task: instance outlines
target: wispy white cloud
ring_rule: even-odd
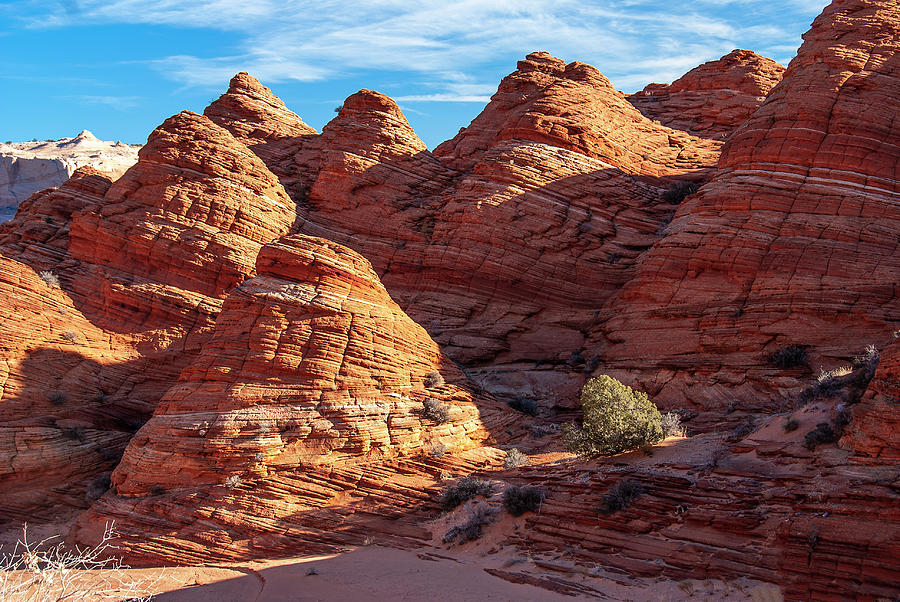
[[[141,97],[131,96],[116,96],[94,95],[65,95],[56,97],[63,100],[67,100],[89,105],[101,105],[106,106],[118,111],[126,111],[138,105]]]
[[[784,0],[778,3],[762,3],[755,0],[696,0],[690,3],[674,3],[661,0],[607,0],[587,3],[579,0],[456,0],[421,0],[415,3],[404,0],[195,0],[67,0],[55,9],[32,12],[27,27],[59,27],[83,23],[134,23],[215,29],[237,37],[237,51],[232,56],[204,57],[177,55],[156,58],[152,64],[168,77],[190,86],[222,86],[235,71],[247,70],[266,82],[315,81],[370,70],[407,73],[422,81],[421,92],[398,97],[409,102],[484,102],[496,88],[496,81],[479,81],[480,68],[499,61],[510,62],[532,50],[547,50],[567,60],[581,60],[596,65],[619,87],[630,91],[652,81],[670,81],[697,64],[721,56],[736,47],[748,47],[786,61],[800,42],[796,29],[784,30],[785,21],[809,23],[824,6],[827,0]]]

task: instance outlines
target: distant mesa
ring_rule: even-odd
[[[80,167],[87,166],[94,168],[116,179],[137,161],[137,155],[140,145],[131,145],[116,141],[101,141],[85,128],[76,137],[51,140],[0,144],[0,223],[9,219],[15,214],[18,204],[36,192],[61,185]]]

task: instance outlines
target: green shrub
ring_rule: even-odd
[[[797,420],[789,416],[784,420],[783,424],[783,428],[784,432],[791,432],[797,430],[799,424]]]
[[[538,510],[544,497],[543,491],[535,487],[531,487],[511,486],[504,493],[503,502],[505,509],[513,516],[519,516],[527,512],[533,512]]]
[[[442,507],[445,511],[449,511],[455,508],[464,502],[479,496],[489,497],[493,495],[494,491],[494,487],[491,482],[472,477],[464,477],[455,484],[445,488],[440,497],[439,501]]]
[[[639,482],[629,479],[624,479],[613,485],[607,493],[602,498],[602,503],[599,511],[604,514],[611,514],[624,509],[631,505],[640,495],[644,493],[644,488]]]
[[[423,402],[422,415],[426,418],[440,424],[450,421],[450,411],[448,406],[433,398],[428,398]]]
[[[581,402],[584,415],[581,428],[574,424],[563,425],[563,444],[572,452],[587,456],[610,455],[637,448],[647,443],[655,443],[663,438],[662,418],[658,410],[645,393],[636,391],[605,374],[588,380],[581,392]]]

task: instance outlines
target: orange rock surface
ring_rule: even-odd
[[[776,582],[788,599],[890,598],[898,592],[897,384],[900,269],[896,115],[900,113],[900,13],[894,0],[836,0],[817,20],[779,84],[779,66],[741,50],[696,69],[671,86],[647,88],[667,113],[646,117],[592,67],[530,53],[468,128],[430,153],[391,98],[366,89],[351,96],[318,135],[257,80],[242,72],[203,115],[181,112],[153,131],[135,166],[116,182],[88,169],[25,202],[13,223],[0,227],[0,303],[8,316],[0,330],[0,482],[0,520],[50,519],[91,503],[71,533],[71,542],[93,543],[105,524],[115,520],[131,563],[193,564],[325,552],[372,541],[403,548],[439,548],[450,524],[483,507],[502,512],[499,492],[512,484],[539,486],[546,495],[516,526],[486,523],[492,538],[459,546],[476,556],[506,546],[557,576],[540,578],[512,563],[490,574],[567,593],[603,594],[569,578],[595,571],[626,583],[631,577]],[[662,406],[680,408],[693,437],[672,439],[642,453],[586,461],[561,452],[557,422],[576,417],[577,393],[587,375],[602,371],[646,391]],[[435,495],[451,478],[476,473],[495,482],[499,491],[440,517]],[[817,383],[814,371],[842,366],[872,342],[882,351],[877,371],[857,370]],[[641,497],[611,516],[597,512],[610,488],[626,477],[643,484]],[[821,423],[837,426],[850,407],[852,418],[839,443],[806,444]],[[503,469],[502,447],[521,447],[532,456],[527,467]],[[683,180],[703,186],[676,207],[663,193]],[[498,401],[519,396],[539,402],[538,416],[526,417]],[[772,354],[793,346],[798,366],[777,365]],[[445,409],[447,421],[423,412],[428,398]],[[698,98],[717,100],[698,113]]]
[[[798,54],[765,103],[726,143],[715,178],[680,206],[666,236],[643,258],[637,275],[607,307],[609,317],[595,343],[605,349],[604,359],[613,374],[638,385],[666,404],[721,408],[733,403],[746,408],[772,407],[773,398],[796,393],[799,379],[809,378],[818,367],[831,368],[873,343],[881,347],[900,326],[900,300],[895,287],[900,278],[900,216],[898,170],[900,159],[895,119],[900,110],[900,67],[895,59],[900,48],[900,16],[894,2],[834,2],[815,22]],[[791,345],[806,348],[809,366],[784,370],[768,363],[769,355]]]
[[[367,480],[410,477],[424,468],[398,469],[397,459],[419,457],[415,462],[453,465],[471,458],[496,459],[500,452],[480,449],[491,432],[500,432],[515,420],[498,402],[473,395],[459,369],[449,362],[421,327],[412,322],[389,297],[368,262],[358,254],[330,241],[297,235],[263,247],[257,262],[258,275],[237,287],[226,300],[211,339],[162,400],[150,421],[136,434],[112,478],[113,489],[83,522],[85,533],[112,519],[133,545],[132,556],[152,559],[164,533],[167,559],[191,560],[191,550],[200,544],[195,519],[202,517],[234,542],[221,544],[212,555],[224,558],[247,557],[245,536],[255,540],[269,533],[281,551],[318,549],[325,541],[338,541],[337,534],[301,534],[307,528],[321,529],[321,515],[336,512],[355,495],[349,474],[363,491]],[[450,419],[439,424],[421,412],[426,397],[446,406]],[[249,530],[238,526],[264,514],[270,518]],[[237,495],[253,490],[255,502],[249,505]],[[425,379],[437,370],[446,381],[438,384]],[[323,508],[311,520],[302,516],[309,508]],[[408,503],[402,498],[396,500],[398,510]]]
[[[630,102],[647,117],[669,127],[686,131],[700,137],[724,140],[750,118],[763,102],[771,90],[782,78],[785,68],[776,62],[750,51],[737,49],[717,60],[708,62],[693,69],[671,84],[650,84],[641,91],[627,97]]]
[[[258,158],[223,129],[203,117],[185,112],[169,119],[153,133],[141,151],[139,162],[114,184],[95,171],[82,169],[57,190],[43,192],[26,201],[14,220],[0,230],[0,251],[7,257],[11,275],[1,296],[10,317],[2,325],[8,332],[4,342],[5,377],[0,402],[0,446],[14,458],[0,486],[7,520],[62,513],[90,502],[92,483],[113,468],[132,433],[149,417],[159,399],[207,339],[227,291],[253,273],[257,253],[263,244],[288,231],[295,218],[294,205],[279,183]],[[48,287],[36,272],[52,272],[60,288]]]
[[[487,109],[462,133],[430,154],[392,99],[367,89],[351,96],[319,136],[307,135],[252,147],[290,190],[302,216],[297,231],[342,243],[365,255],[399,304],[440,342],[449,356],[466,364],[479,383],[505,395],[522,394],[572,403],[583,379],[580,373],[593,355],[581,348],[597,307],[630,278],[637,257],[658,239],[674,208],[659,197],[675,178],[704,179],[715,161],[720,144],[657,125],[640,114],[595,68],[579,63],[566,64],[544,53],[534,53],[504,80]],[[284,147],[293,143],[296,151],[290,161],[284,158]]]
[[[655,124],[636,111],[596,68],[580,62],[567,64],[545,52],[536,52],[519,62],[517,71],[505,78],[484,111],[455,137],[435,148],[435,155],[452,168],[470,170],[485,151],[503,142],[514,140],[536,142],[580,153],[630,173],[656,176],[683,173],[713,164],[717,156],[718,145]]]

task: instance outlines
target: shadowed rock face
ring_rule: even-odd
[[[900,460],[900,344],[895,340],[881,352],[878,368],[861,402],[853,408],[852,421],[845,431],[841,446],[852,450],[859,461],[875,465],[896,465]]]
[[[392,460],[404,457],[454,454],[457,462],[494,432],[502,434],[515,420],[502,405],[471,393],[461,372],[442,355],[437,345],[390,298],[367,261],[355,252],[329,241],[299,235],[286,237],[263,248],[257,261],[257,276],[241,284],[228,296],[211,339],[162,400],[152,418],[133,439],[112,478],[113,490],[82,525],[85,532],[112,519],[133,543],[135,556],[148,555],[160,530],[147,527],[143,518],[120,519],[133,505],[146,506],[148,497],[165,492],[147,518],[170,520],[177,513],[188,512],[187,524],[211,512],[222,516],[221,528],[263,513],[287,519],[291,511],[336,503],[322,487],[335,493],[348,485],[330,470],[390,475]],[[209,491],[214,500],[228,483],[267,489],[286,483],[284,492],[248,507],[242,503],[184,504],[179,492]],[[439,424],[421,412],[426,397],[446,405],[448,421]],[[193,537],[188,529],[178,533],[168,547],[190,548]],[[244,556],[239,546],[223,546],[216,554],[231,558]],[[292,549],[302,551],[315,543],[316,538],[296,537]],[[427,375],[438,370],[447,382],[440,384],[425,383]],[[475,457],[491,458],[491,450],[474,450]],[[289,491],[305,479],[308,492]]]
[[[737,49],[717,60],[708,62],[695,68],[671,84],[650,84],[641,91],[628,97],[628,101],[650,119],[655,120],[666,126],[686,131],[697,136],[714,139],[725,139],[750,118],[763,102],[771,90],[782,78],[785,68],[774,61],[747,50]]]
[[[62,187],[29,198],[14,221],[0,230],[0,251],[11,259],[2,298],[11,315],[4,323],[4,381],[0,402],[0,447],[15,459],[1,487],[6,517],[52,516],[88,503],[87,486],[114,466],[131,434],[149,417],[159,399],[207,339],[226,292],[254,273],[255,257],[263,244],[287,232],[295,218],[294,205],[274,176],[252,152],[206,118],[187,112],[171,117],[151,135],[136,164],[114,185],[100,174],[83,167]],[[41,271],[53,272],[61,288],[48,287],[36,274]],[[55,462],[51,471],[45,464],[50,456],[69,459]]]
[[[72,539],[88,544],[110,519],[123,531],[122,550],[135,562],[195,563],[336,550],[375,534],[390,546],[421,546],[431,541],[439,481],[472,473],[545,489],[547,499],[502,544],[573,559],[559,574],[594,563],[635,575],[735,579],[747,576],[781,584],[792,598],[887,596],[897,591],[896,448],[896,343],[887,348],[841,444],[804,448],[804,436],[840,411],[836,394],[793,412],[799,428],[786,433],[782,416],[726,415],[725,407],[771,413],[820,366],[829,368],[873,342],[882,346],[897,327],[897,108],[897,2],[837,1],[817,21],[798,57],[752,118],[731,135],[713,177],[719,144],[652,123],[592,68],[539,53],[527,56],[471,126],[430,154],[391,99],[366,89],[350,97],[321,135],[310,131],[258,82],[241,73],[205,117],[182,112],[153,133],[136,166],[117,183],[87,171],[57,190],[33,196],[14,227],[0,229],[0,299],[12,317],[0,325],[0,452],[13,460],[0,469],[0,516],[51,518],[56,509],[87,504],[88,483],[113,471],[110,490],[81,517]],[[698,436],[662,443],[654,453],[586,461],[559,453],[559,439],[545,423],[556,407],[570,405],[590,372],[605,372],[640,386],[662,404],[705,411],[687,425]],[[646,493],[613,517],[597,515],[605,493],[624,476],[642,481]],[[542,404],[535,429],[471,382],[500,393],[536,397]],[[504,455],[493,443],[551,453],[516,472],[496,472]],[[805,348],[809,367],[779,368],[769,363],[770,354],[792,344]],[[677,207],[661,195],[673,181],[707,184]],[[427,397],[447,406],[448,420],[440,423],[421,412]],[[735,72],[757,73],[755,57],[732,56]],[[61,289],[49,287],[37,273],[48,268],[58,273]],[[697,80],[718,67],[703,66],[676,88]],[[447,383],[424,382],[437,369]]]
[[[788,393],[799,378],[811,378],[811,369],[780,370],[766,363],[768,355],[792,344],[806,347],[810,366],[829,368],[871,344],[883,345],[900,323],[900,309],[895,283],[900,280],[898,172],[900,157],[895,119],[900,109],[900,36],[895,2],[835,2],[817,19],[783,78],[753,117],[733,134],[724,148],[716,177],[679,208],[668,235],[643,258],[638,274],[608,306],[611,316],[598,340],[614,343],[603,356],[615,374],[653,393],[668,404],[683,404],[686,399],[705,407],[721,407],[735,399],[749,407],[768,406],[773,393]]]

